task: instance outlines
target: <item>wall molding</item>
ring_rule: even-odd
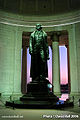
[[[58,15],[50,16],[24,16],[17,14],[8,13],[3,11],[0,11],[0,23],[3,24],[12,26],[27,27],[33,27],[31,28],[35,27],[35,24],[38,23],[42,24],[42,27],[53,27],[62,26],[69,25],[73,24],[78,23],[80,22],[80,10],[73,12],[71,12],[67,13]]]

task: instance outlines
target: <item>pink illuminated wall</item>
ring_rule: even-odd
[[[59,50],[60,58],[60,76],[61,84],[67,84],[68,82],[68,71],[67,58],[67,48],[64,46],[59,46]]]
[[[50,59],[48,61],[48,79],[52,84],[52,51],[50,46],[49,48],[49,57]]]

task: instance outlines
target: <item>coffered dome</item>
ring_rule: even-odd
[[[80,9],[80,0],[0,0],[0,9],[8,12],[21,14],[24,15],[51,15],[60,14],[68,12],[73,11]]]

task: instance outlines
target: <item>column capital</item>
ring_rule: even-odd
[[[59,37],[61,34],[61,32],[59,31],[54,31],[52,34],[52,41],[55,42],[59,42]]]

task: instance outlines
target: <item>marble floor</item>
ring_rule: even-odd
[[[74,107],[70,107],[57,110],[55,109],[20,109],[6,108],[2,102],[0,100],[0,120],[59,120],[57,119],[62,120],[68,120],[72,119],[70,120],[80,119],[80,108],[78,103],[75,103]],[[64,97],[65,100],[65,97],[64,96],[67,96],[68,98],[68,95],[63,95],[63,98],[62,96],[61,101]]]

